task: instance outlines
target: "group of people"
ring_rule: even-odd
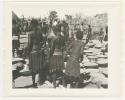
[[[35,77],[38,72],[39,79],[38,80],[37,86],[39,86],[43,84],[45,80],[47,80],[53,83],[53,87],[57,88],[56,87],[58,86],[57,79],[60,80],[61,84],[65,87],[68,85],[66,84],[76,84],[73,86],[78,87],[80,78],[80,63],[83,59],[83,52],[85,45],[88,41],[90,37],[90,36],[87,37],[86,42],[83,42],[82,40],[83,36],[83,32],[77,29],[75,33],[72,33],[72,37],[69,39],[67,39],[67,37],[69,38],[68,34],[68,30],[67,32],[65,27],[64,27],[58,22],[55,24],[54,22],[53,24],[49,26],[48,33],[48,34],[43,33],[42,35],[40,30],[39,32],[39,26],[38,21],[34,19],[34,20],[31,21],[32,29],[28,37],[29,42],[28,43],[29,61],[30,66],[32,70],[32,74],[33,86],[35,86]],[[76,38],[75,40],[75,38],[73,34],[75,34]],[[67,55],[69,55],[68,59],[66,59],[67,57]],[[66,66],[65,63],[63,62],[67,62]],[[91,33],[87,34],[90,35],[90,34]]]
[[[44,21],[42,24],[42,28],[41,25],[38,21],[39,20],[33,19],[31,21],[31,29],[28,35],[28,45],[25,52],[29,59],[29,65],[31,69],[32,75],[33,87],[40,86],[47,80],[51,82],[52,83],[54,88],[55,88],[60,84],[61,84],[65,87],[68,85],[66,84],[71,84],[72,87],[79,87],[80,82],[82,81],[80,78],[80,62],[84,61],[83,60],[83,51],[86,44],[91,40],[91,36],[92,30],[90,24],[88,28],[88,33],[85,41],[83,43],[83,38],[84,32],[79,29],[74,30],[76,31],[71,32],[71,36],[69,38],[69,29],[68,24],[64,21],[61,22],[56,20],[48,25]],[[104,29],[101,29],[100,34],[100,42],[102,42],[103,30]],[[38,79],[37,86],[35,82],[37,81],[35,79],[37,72],[39,77]],[[66,64],[63,62],[67,62]],[[59,82],[56,81],[59,80]]]

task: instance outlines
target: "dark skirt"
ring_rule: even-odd
[[[62,55],[54,55],[50,57],[49,70],[51,72],[53,72],[57,70],[61,70],[61,72],[64,68],[64,60]]]
[[[45,67],[45,56],[43,52],[42,51],[38,52],[36,51],[32,51],[29,56],[29,63],[32,70],[32,72],[36,73],[40,71],[39,70]]]
[[[65,72],[66,75],[71,77],[75,77],[75,78],[80,76],[80,65],[78,61],[71,57],[70,57],[67,62]]]

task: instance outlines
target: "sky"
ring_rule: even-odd
[[[58,12],[59,19],[60,18],[64,18],[65,14],[74,15],[77,13],[80,13],[84,16],[95,16],[97,14],[101,13],[105,13],[105,12],[96,8],[95,9],[93,5],[93,7],[89,7],[81,5],[60,5],[56,4],[58,5],[54,4],[55,5],[49,4],[40,5],[36,4],[38,5],[32,5],[34,4],[31,5],[27,4],[29,5],[24,4],[22,5],[18,5],[18,7],[16,6],[14,7],[13,5],[13,10],[16,14],[18,17],[22,17],[23,14],[25,18],[26,16],[26,18],[30,16],[31,17],[39,17],[43,18],[48,16],[49,15],[49,11],[53,11],[53,10]]]

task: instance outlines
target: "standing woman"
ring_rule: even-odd
[[[80,78],[80,63],[83,59],[83,50],[85,45],[86,44],[82,42],[83,34],[79,29],[76,33],[76,38],[78,39],[74,41],[69,47],[67,51],[68,52],[70,56],[67,62],[66,66],[65,73],[63,81],[63,85],[65,88],[68,83],[69,83],[72,87],[75,82],[75,87],[78,87],[78,85]]]
[[[62,72],[63,74],[62,70],[64,69],[64,61],[63,57],[64,45],[65,41],[64,43],[64,38],[65,37],[61,36],[61,32],[57,34],[57,37],[56,35],[53,39],[52,37],[52,42],[50,50],[50,67],[49,65],[50,76],[51,76],[54,88],[56,88],[57,84],[56,85],[56,80],[58,76],[56,75],[62,76]]]
[[[91,25],[88,25],[88,31],[87,40],[89,37],[89,40],[92,40],[92,30]]]
[[[40,30],[38,26],[38,21],[34,19],[32,19],[31,24],[32,30],[29,34],[28,39],[28,44],[29,58],[29,63],[32,70],[32,76],[33,86],[35,86],[35,77],[37,73],[38,73],[42,63],[40,51],[41,49],[42,35]]]

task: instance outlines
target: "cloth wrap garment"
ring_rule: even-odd
[[[50,73],[55,71],[58,70],[62,71],[64,68],[64,60],[63,55],[64,41],[64,37],[62,36],[58,36],[60,37],[54,37],[52,38],[52,42],[50,50],[50,59],[49,57],[50,61],[49,59],[50,63],[49,66],[50,64],[49,69]]]
[[[84,43],[83,42],[79,40],[75,40],[73,44],[69,46],[68,52],[69,50],[70,52],[70,56],[67,62],[65,72],[66,75],[72,77],[76,78],[80,76],[80,61],[79,63],[80,57],[81,59],[83,55]]]

